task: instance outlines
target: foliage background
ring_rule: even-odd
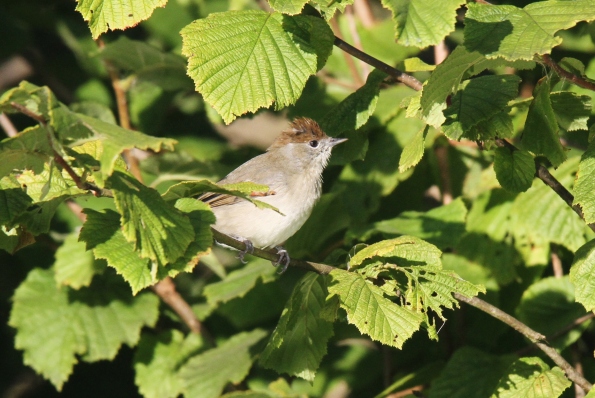
[[[441,266],[474,284],[486,286],[480,297],[548,336],[555,336],[551,343],[590,380],[594,380],[592,306],[588,299],[593,232],[543,182],[533,179],[533,156],[547,166],[559,166],[553,175],[576,194],[589,222],[593,221],[590,154],[591,92],[562,80],[534,54],[546,54],[555,43],[544,44],[545,49],[519,45],[521,56],[501,50],[510,62],[460,61],[469,55],[462,52],[462,43],[488,53],[493,36],[473,36],[473,23],[464,20],[463,1],[444,1],[444,10],[456,28],[451,34],[449,24],[427,24],[437,14],[430,1],[369,2],[373,22],[351,7],[329,22],[335,34],[388,64],[410,72],[433,89],[416,110],[414,90],[391,81],[378,86],[384,76],[374,71],[366,81],[371,68],[334,47],[325,64],[310,60],[311,74],[302,93],[225,126],[235,115],[208,99],[209,91],[198,94],[186,72],[186,57],[197,54],[183,44],[181,33],[192,21],[230,10],[261,10],[267,4],[241,0],[171,0],[135,27],[101,34],[101,42],[94,41],[87,24],[73,1],[25,1],[0,3],[0,92],[6,92],[24,80],[50,88],[59,100],[77,111],[113,123],[118,113],[109,67],[126,90],[131,126],[147,135],[178,140],[175,151],[139,156],[144,183],[163,193],[178,180],[216,179],[262,151],[293,116],[308,116],[320,121],[330,134],[349,136],[349,143],[337,150],[325,175],[324,195],[309,222],[286,244],[291,256],[341,266],[367,244],[409,234],[426,240],[443,251]],[[275,352],[263,349],[295,287],[324,286],[323,282],[295,267],[279,278],[264,260],[255,259],[243,270],[230,253],[216,248],[191,272],[177,275],[176,286],[218,344],[250,341],[254,347],[241,359],[236,346],[227,357],[209,358],[185,370],[190,376],[175,373],[187,354],[204,353],[206,343],[199,341],[173,311],[145,288],[136,327],[144,332],[101,354],[78,351],[77,365],[60,392],[24,364],[23,351],[15,349],[18,327],[8,325],[17,289],[28,277],[36,276],[43,292],[58,289],[49,274],[58,270],[60,254],[68,265],[82,253],[64,253],[80,223],[65,204],[59,205],[48,232],[37,236],[37,243],[11,254],[0,250],[0,390],[7,396],[176,396],[179,378],[191,380],[205,368],[232,372],[238,361],[250,364],[257,352],[275,362]],[[278,373],[256,363],[247,374],[224,374],[235,385],[225,390],[258,390],[264,396],[382,396],[414,387],[432,397],[485,397],[500,388],[500,396],[506,396],[506,374],[519,385],[532,380],[536,371],[548,380],[552,396],[578,396],[556,366],[516,331],[473,307],[463,305],[460,309],[443,308],[444,325],[433,305],[429,323],[437,322],[438,341],[431,340],[432,332],[418,331],[399,349],[371,341],[339,311],[339,320],[316,330],[316,349],[327,350],[312,384],[295,376],[282,381]],[[551,24],[562,43],[552,51],[552,58],[586,82],[593,73],[593,6],[589,1],[576,1],[573,9]],[[41,294],[32,310],[47,314],[47,330],[68,316],[95,331],[102,328],[81,310],[74,315],[53,311],[59,306]],[[128,297],[129,291],[112,269],[89,260],[108,279],[106,291]],[[87,196],[76,199],[85,209],[115,208],[110,199]],[[495,137],[508,138],[525,151],[513,153],[496,145]],[[156,376],[144,368],[152,354],[166,362]],[[9,118],[19,130],[33,124],[26,116],[14,112]],[[459,81],[483,73],[460,87],[446,76],[462,64]],[[294,15],[300,4],[270,2],[276,10]],[[301,14],[334,13],[316,1]],[[451,64],[433,73],[434,61],[450,53]],[[189,396],[202,396],[204,389],[191,383],[185,387]],[[431,107],[443,95],[445,121]],[[582,191],[575,184],[579,163],[584,176]],[[316,320],[332,317],[319,307]],[[538,2],[499,2],[521,7]],[[240,114],[261,107],[243,104]],[[279,362],[275,370],[296,374]],[[39,328],[39,342],[51,333]],[[416,34],[410,25],[423,21]],[[95,296],[78,300],[94,304]],[[162,341],[159,356],[152,349]],[[48,355],[49,368],[58,362]],[[395,44],[395,24],[400,37]],[[160,51],[147,50],[145,43]]]

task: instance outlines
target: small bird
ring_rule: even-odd
[[[280,246],[300,229],[309,217],[315,204],[320,197],[322,184],[322,172],[328,163],[333,146],[345,142],[346,138],[332,138],[326,135],[315,121],[308,118],[297,118],[290,124],[290,128],[284,131],[264,153],[239,166],[217,184],[226,184],[244,182],[252,182],[269,186],[269,191],[265,194],[254,193],[256,198],[277,208],[279,212],[269,209],[262,209],[247,201],[230,195],[211,193],[204,194],[198,198],[209,204],[216,217],[215,229],[244,242],[247,249],[239,253],[239,257],[242,262],[245,254],[252,252],[255,246],[262,249],[275,247],[280,257],[275,266],[283,264],[280,274],[286,271],[290,258],[286,250]]]

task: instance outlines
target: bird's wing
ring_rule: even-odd
[[[217,183],[221,185],[233,183],[246,182],[252,182],[269,186],[269,191],[276,191],[279,185],[279,175],[276,170],[269,170],[265,173],[261,173],[266,166],[266,160],[267,153],[258,156],[243,164]],[[201,195],[198,199],[208,204],[212,207],[217,207],[227,205],[231,205],[243,201],[243,199],[232,195],[208,192]],[[251,177],[254,175],[266,175],[258,181]],[[257,198],[264,195],[255,193],[253,197]]]

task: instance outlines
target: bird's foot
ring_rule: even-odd
[[[252,254],[254,250],[254,246],[252,242],[249,240],[244,238],[238,237],[236,238],[241,241],[245,244],[245,249],[239,252],[237,256],[238,259],[244,264],[248,263],[247,262],[243,257],[247,254]]]
[[[276,266],[283,265],[278,272],[278,274],[283,274],[287,269],[289,265],[290,261],[290,257],[287,251],[283,247],[279,246],[277,248],[276,246],[277,253],[279,256],[278,260],[274,262],[272,262],[273,266],[278,267]]]

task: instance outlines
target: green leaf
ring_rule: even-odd
[[[438,44],[446,36],[454,30],[457,15],[456,10],[466,2],[459,0],[447,0],[441,1],[440,7],[436,7],[432,0],[383,0],[382,4],[392,11],[395,28],[395,36],[397,43],[407,46],[414,46],[422,48]]]
[[[595,141],[592,141],[589,145],[586,151],[582,154],[574,188],[574,193],[575,195],[573,204],[580,206],[583,212],[586,224],[595,222],[595,198],[593,194],[595,191]]]
[[[334,1],[318,0],[312,0],[312,5],[322,14],[324,18],[328,21],[335,15],[336,11],[343,13],[348,5],[352,5],[354,2],[354,0],[338,0]]]
[[[408,58],[403,61],[404,71],[409,73],[411,72],[432,71],[436,69],[436,65],[427,64],[424,61],[417,57],[411,57],[413,58]]]
[[[337,270],[330,273],[334,283],[329,286],[329,293],[339,296],[341,308],[346,309],[348,322],[356,326],[361,333],[369,335],[372,339],[393,347],[401,348],[404,342],[410,338],[419,327],[423,319],[423,315],[395,303],[384,297],[385,291],[365,280],[361,275],[351,272]]]
[[[217,347],[209,350],[188,360],[179,370],[179,375],[184,385],[184,393],[188,396],[198,396],[202,398],[219,397],[227,382],[238,383],[244,379],[251,367],[254,357],[253,347],[267,335],[265,331],[257,329],[251,332],[244,332],[234,336],[224,343]]]
[[[242,297],[255,286],[258,280],[261,279],[265,282],[273,281],[276,270],[268,260],[258,259],[251,262],[245,266],[237,270],[230,273],[221,281],[209,284],[204,288],[204,293],[209,303],[214,304],[221,302],[226,302],[234,298]]]
[[[0,141],[0,177],[4,177],[13,171],[31,170],[36,173],[41,173],[45,165],[53,156],[53,151],[49,142],[46,129],[40,126],[36,126],[26,129],[18,134],[17,136]]]
[[[206,204],[192,199],[181,199],[175,204],[178,209],[186,213],[194,231],[195,238],[189,245],[185,253],[173,264],[150,266],[150,259],[142,258],[131,243],[126,240],[120,228],[120,214],[107,209],[100,213],[90,209],[85,209],[87,220],[81,231],[80,240],[86,241],[88,250],[92,249],[96,258],[106,259],[109,266],[115,268],[117,273],[121,275],[132,288],[133,294],[167,276],[173,277],[181,271],[191,271],[201,256],[209,252],[212,241],[210,226],[215,221],[214,216]]]
[[[39,202],[48,201],[65,196],[72,197],[79,195],[86,195],[88,191],[80,189],[77,187],[75,182],[65,170],[60,171],[53,163],[51,165],[46,163],[42,172],[37,174],[29,170],[26,170],[17,176],[17,180],[26,190],[27,194],[33,199],[33,202]]]
[[[575,301],[575,289],[568,277],[567,276],[560,278],[550,277],[539,280],[530,286],[523,294],[516,310],[518,319],[533,329],[547,336],[554,334],[563,329],[585,314],[584,307]],[[553,346],[561,351],[576,341],[588,326],[590,322],[586,322],[561,336],[548,340]],[[585,284],[585,280],[580,283]]]
[[[193,83],[186,74],[185,61],[183,58],[177,55],[163,52],[156,48],[141,41],[131,40],[124,36],[120,36],[117,40],[106,45],[100,54],[101,58],[108,60],[116,67],[135,73],[137,79],[144,81],[149,81],[166,90],[172,91],[191,88]]]
[[[368,76],[365,84],[332,109],[324,118],[321,124],[322,129],[331,136],[335,136],[346,131],[357,130],[367,122],[374,112],[378,99],[380,88],[380,83],[388,76],[383,72],[376,69]]]
[[[18,224],[31,234],[36,235],[49,232],[50,224],[55,213],[59,205],[64,202],[65,197],[53,198],[52,200],[38,203],[31,206],[23,213],[15,219],[14,224]]]
[[[63,243],[56,252],[56,260],[54,264],[55,275],[55,279],[58,284],[69,286],[74,289],[78,289],[90,285],[94,275],[103,271],[103,268],[95,259],[92,252],[86,250],[85,242],[79,242],[79,233],[72,233],[65,239]]]
[[[145,186],[137,180],[121,172],[115,172],[109,180],[113,193],[116,207],[121,215],[121,223],[125,239],[134,244],[142,258],[148,258],[162,265],[173,262],[185,253],[188,246],[194,239],[194,231],[188,217],[164,201],[158,192]]]
[[[494,169],[499,182],[503,188],[511,192],[524,192],[530,188],[535,174],[535,163],[533,157],[529,152],[520,150],[511,150],[508,148],[495,148]]]
[[[172,139],[153,137],[146,135],[136,131],[124,129],[118,126],[103,121],[80,114],[74,114],[79,119],[81,124],[102,141],[102,150],[99,155],[98,160],[100,161],[102,173],[105,179],[112,174],[114,170],[115,164],[118,159],[120,154],[125,150],[135,148],[158,152],[164,150],[172,150],[176,141]]]
[[[535,179],[531,188],[526,192],[519,194],[515,200],[509,214],[512,223],[510,230],[517,239],[524,236],[528,237],[531,241],[539,242],[544,240],[562,245],[574,252],[587,241],[587,237],[592,236],[592,232],[578,215],[549,187],[539,180]],[[556,179],[568,189],[573,183],[577,166],[578,156],[568,160],[555,171],[550,170]]]
[[[294,376],[300,377],[312,382],[322,359],[326,353],[326,347],[328,340],[333,334],[333,323],[322,318],[321,314],[326,304],[326,298],[328,294],[326,276],[309,273],[300,279],[296,284],[291,296],[287,302],[278,324],[260,358],[260,363],[265,367]]]
[[[146,398],[176,398],[182,393],[183,385],[182,381],[178,374],[179,366],[204,346],[199,335],[191,333],[186,337],[180,332],[176,330],[170,330],[157,335],[147,333],[142,335],[134,356],[135,383],[139,388],[139,392]]]
[[[566,377],[563,371],[558,367],[550,368],[543,360],[537,357],[525,357],[517,360],[510,366],[506,373],[499,382],[492,398],[528,398],[541,397],[554,398],[558,397],[572,384]]]
[[[550,95],[551,104],[559,126],[563,129],[567,131],[584,130],[588,130],[587,122],[591,113],[592,108],[591,103],[591,98],[586,95],[579,95],[575,93],[567,91],[560,92],[552,92]]]
[[[113,267],[124,279],[131,287],[134,295],[143,288],[152,285],[156,280],[152,277],[148,259],[140,257],[139,253],[135,251],[134,246],[126,240],[120,228],[120,215],[114,211],[110,210],[104,210],[100,212],[85,208],[84,212],[87,216],[87,220],[82,229],[80,235],[80,240],[86,242],[87,250],[92,250],[96,258],[106,260],[109,266]]]
[[[446,366],[442,371],[439,376],[432,381],[429,398],[482,398],[490,396],[495,390],[499,380],[508,367],[515,359],[513,355],[500,356],[496,356],[485,353],[475,348],[468,347],[464,347],[457,350],[451,357]]]
[[[308,0],[269,0],[268,2],[274,10],[284,14],[293,15],[299,14],[302,10],[304,6],[308,3]]]
[[[522,9],[507,5],[489,5],[473,3],[469,4],[465,19],[465,45],[471,51],[477,51],[489,58],[503,57],[508,60],[515,60],[519,59],[532,60],[535,55],[549,54],[552,48],[560,44],[563,40],[554,34],[558,31],[575,26],[578,21],[589,21],[595,19],[595,4],[590,0],[576,0],[571,3],[564,1],[541,1],[530,4]]]
[[[52,382],[59,391],[71,373],[78,356],[89,362],[114,358],[123,343],[133,347],[138,342],[141,328],[146,325],[153,326],[157,319],[159,300],[154,294],[144,294],[132,299],[124,284],[117,284],[118,280],[112,277],[94,281],[91,287],[73,291],[66,287],[58,288],[51,270],[34,269],[17,289],[13,299],[14,303],[11,313],[9,324],[18,330],[15,340],[15,347],[24,351],[24,362]]]
[[[591,311],[595,310],[595,282],[594,278],[595,274],[595,240],[591,240],[578,249],[575,254],[570,272],[570,281],[574,284],[576,301],[584,305],[587,311]]]
[[[508,113],[505,110],[494,115],[488,119],[481,121],[466,131],[464,135],[466,139],[477,141],[486,141],[497,138],[512,138],[514,135],[514,128],[512,119]]]
[[[466,135],[467,131],[481,122],[485,121],[499,113],[503,112],[509,102],[518,96],[518,86],[521,80],[517,75],[496,75],[494,76],[482,76],[464,82],[459,90],[452,99],[452,104],[443,112],[446,118],[446,122],[443,126],[444,133],[451,139],[459,139]]]
[[[384,258],[398,257],[403,260],[402,265],[407,265],[413,263],[419,264],[421,262],[435,266],[440,266],[440,257],[442,253],[437,247],[413,236],[403,236],[398,238],[382,241],[369,246],[359,251],[355,256],[351,257],[349,264],[350,269],[361,267],[365,260],[376,259],[379,257]]]
[[[462,199],[458,198],[449,204],[432,209],[427,212],[407,211],[402,213],[396,218],[380,221],[373,224],[369,231],[366,231],[366,235],[372,232],[380,232],[386,237],[393,237],[396,235],[412,235],[425,240],[432,244],[437,246],[442,249],[455,247],[465,232],[465,222],[467,215],[467,209]]]
[[[12,223],[19,215],[23,214],[30,205],[32,200],[15,180],[9,177],[0,178],[0,203],[3,203],[0,207],[0,225],[4,225]]]
[[[143,20],[148,19],[157,7],[164,7],[168,0],[124,0],[115,2],[110,0],[79,0],[76,8],[82,15],[84,20],[88,22],[93,38],[96,39],[103,33],[109,30],[122,29],[122,30],[136,25]]]
[[[424,153],[425,145],[425,138],[427,134],[429,127],[427,124],[423,129],[419,130],[414,137],[404,148],[399,161],[399,172],[402,173],[408,169],[417,165],[422,158]]]
[[[534,90],[534,98],[530,106],[521,140],[524,149],[528,150],[537,155],[544,155],[551,161],[554,167],[559,166],[566,158],[563,148],[559,140],[558,131],[558,126],[550,98],[550,87],[547,79],[542,79],[536,86]]]
[[[469,52],[463,45],[459,45],[455,49],[446,59],[445,61],[438,65],[424,86],[420,102],[422,114],[425,118],[440,110],[446,108],[446,99],[454,90],[458,88],[467,71],[474,66],[479,64],[486,59],[477,52]],[[442,120],[430,124],[438,129],[444,120]],[[481,69],[475,72],[480,73]]]
[[[276,110],[297,101],[309,76],[317,72],[325,63],[331,51],[334,36],[325,21],[311,16],[292,16],[255,10],[243,11],[232,11],[211,14],[206,18],[198,20],[182,29],[183,44],[182,53],[189,58],[188,73],[195,82],[196,88],[207,102],[214,107],[226,123],[247,112],[253,112],[262,107],[267,107],[275,103]]]

